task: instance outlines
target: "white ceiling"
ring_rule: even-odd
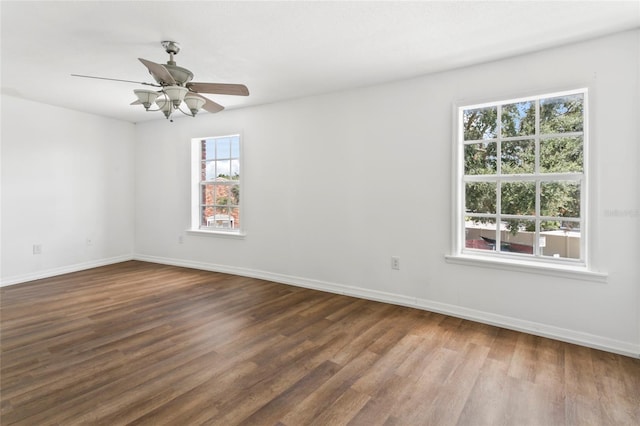
[[[1,1],[1,73],[2,93],[133,122],[164,118],[160,113],[145,112],[142,107],[129,105],[135,98],[131,90],[144,87],[135,84],[71,77],[72,73],[138,81],[154,81],[137,57],[163,64],[169,58],[159,41],[177,40],[183,48],[175,59],[179,65],[190,69],[195,75],[194,81],[246,84],[252,94],[248,97],[210,95],[211,99],[229,108],[243,107],[391,81],[521,54],[640,26],[640,0],[619,2],[605,1],[444,1],[325,2],[321,1],[248,2],[190,1],[43,1]]]

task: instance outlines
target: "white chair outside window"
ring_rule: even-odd
[[[232,216],[224,214],[215,214],[217,215],[210,216],[206,218],[207,226],[210,227],[221,228],[234,229],[234,219]]]

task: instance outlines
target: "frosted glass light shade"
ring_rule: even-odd
[[[156,104],[159,108],[164,114],[166,118],[169,118],[172,112],[172,101],[166,97],[159,97],[156,101],[155,100]]]
[[[151,105],[156,99],[159,95],[159,93],[151,90],[139,89],[133,91],[137,97],[139,102],[148,110]]]
[[[187,88],[179,86],[166,86],[163,90],[169,98],[175,107],[178,108],[180,104],[183,100],[188,92]]]
[[[195,116],[205,103],[207,101],[201,97],[190,94],[188,94],[184,97],[184,101],[191,112],[193,116]]]

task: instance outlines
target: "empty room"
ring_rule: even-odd
[[[9,425],[612,425],[640,425],[640,2],[630,1],[1,1],[0,424]]]

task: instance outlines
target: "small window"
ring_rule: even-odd
[[[240,138],[239,134],[230,136],[214,137],[192,140],[193,193],[192,200],[193,207],[192,218],[192,228],[197,230],[239,233],[242,227],[241,218],[241,159]]]
[[[586,177],[585,148],[587,140],[586,112],[587,102],[587,90],[580,90],[514,100],[459,107],[456,167],[460,184],[458,210],[456,217],[457,252],[484,256],[503,257],[559,263],[585,264],[586,254]]]

